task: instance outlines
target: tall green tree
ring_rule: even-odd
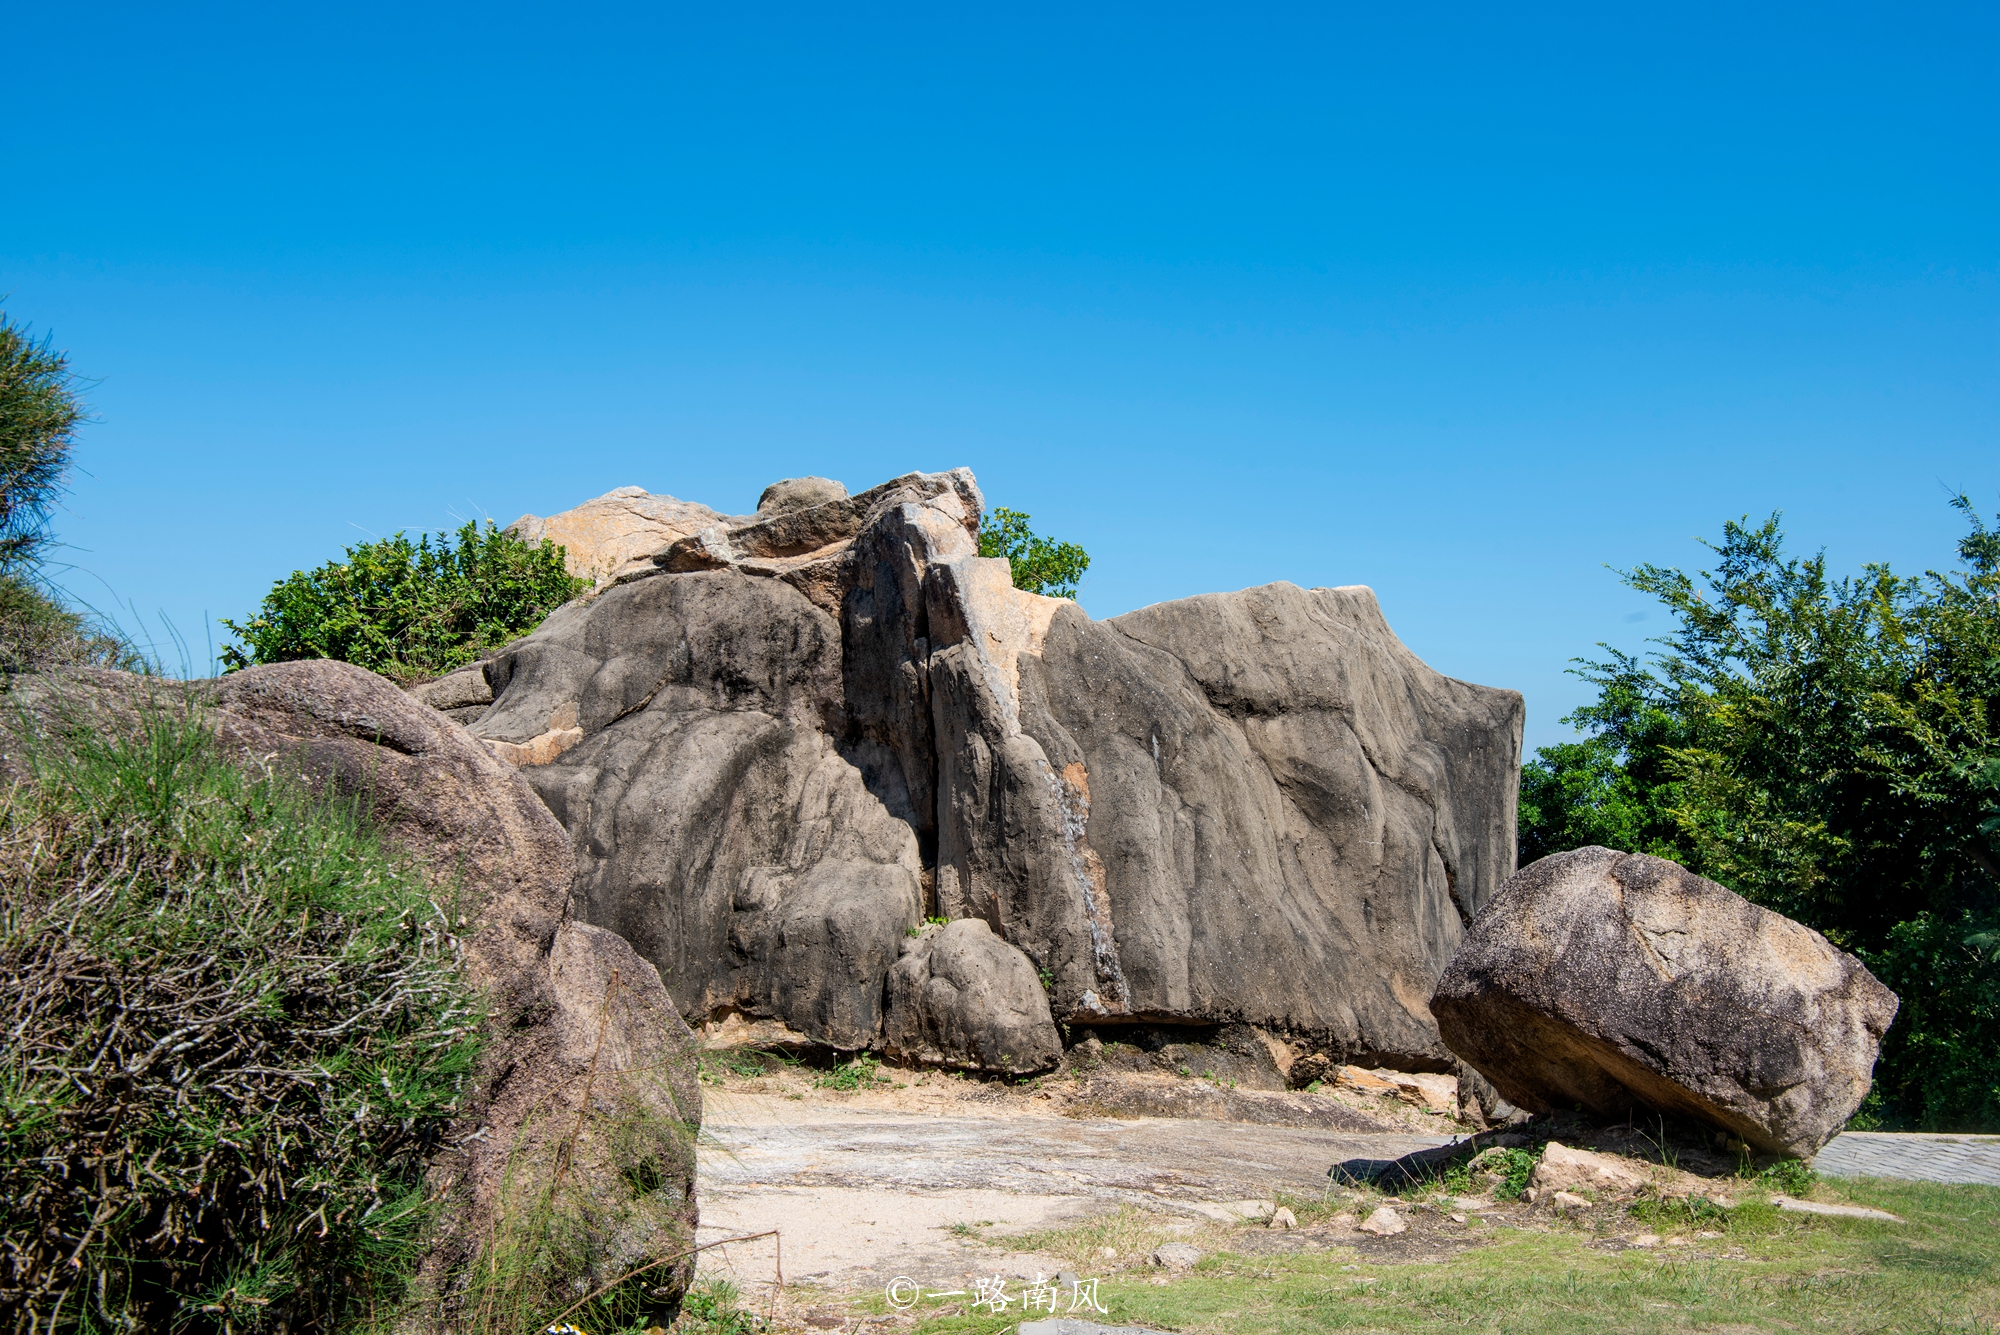
[[[78,426],[87,418],[66,354],[53,349],[48,337],[37,340],[0,310],[0,674],[78,663],[139,668],[141,661],[128,644],[70,607],[45,577],[43,566],[54,539],[50,529],[51,514],[66,485]]]
[[[1054,597],[1074,599],[1091,559],[1078,544],[1057,541],[1036,535],[1029,526],[1031,515],[998,506],[987,516],[980,533],[979,550],[982,557],[1003,557],[1009,560],[1014,588]]]
[[[0,574],[18,578],[33,572],[49,540],[49,515],[69,472],[76,428],[84,417],[66,354],[52,349],[49,337],[37,341],[0,311]]]
[[[2000,539],[1962,495],[1953,502],[1968,523],[1956,570],[1907,578],[1878,563],[1852,579],[1829,579],[1823,554],[1801,559],[1785,554],[1779,519],[1727,524],[1712,569],[1690,574],[1649,564],[1621,574],[1627,585],[1658,597],[1676,620],[1650,664],[1619,653],[1581,667],[1598,698],[1569,717],[1589,734],[1583,741],[1542,749],[1523,771],[1521,841],[1523,860],[1594,842],[1667,857],[1814,928],[1858,956],[1904,1000],[1877,1071],[1878,1105],[1911,1124],[1951,1128],[2000,1127]]]
[[[580,593],[589,584],[566,573],[564,548],[555,544],[531,545],[488,522],[484,530],[469,522],[452,535],[422,535],[414,543],[404,534],[347,549],[344,559],[279,580],[250,619],[220,623],[241,641],[222,650],[221,661],[232,671],[255,664],[322,658],[350,662],[394,678],[412,680],[442,675],[534,629],[558,606]]]

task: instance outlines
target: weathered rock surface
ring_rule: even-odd
[[[579,916],[621,935],[658,966],[679,1008],[702,1019],[734,1009],[773,1018],[836,1048],[867,1049],[880,1041],[883,982],[905,933],[922,917],[921,867],[915,834],[872,793],[856,760],[867,762],[867,747],[841,746],[840,635],[833,620],[781,581],[720,570],[636,580],[565,608],[487,665],[499,699],[475,729],[531,759],[521,772],[575,838]]]
[[[1665,860],[1593,847],[1542,859],[1516,875],[1482,911],[1439,984],[1431,1005],[1446,1042],[1510,1101],[1536,1113],[1577,1104],[1608,1116],[1643,1106],[1692,1116],[1729,1131],[1762,1152],[1809,1156],[1835,1135],[1867,1094],[1881,1038],[1896,1014],[1898,1000],[1857,961],[1812,931]]]
[[[494,1009],[477,1102],[431,1172],[450,1206],[423,1272],[439,1302],[452,1302],[455,1278],[509,1218],[532,1216],[517,1207],[560,1178],[559,1204],[575,1233],[576,1281],[589,1286],[691,1243],[696,1222],[694,1142],[702,1113],[691,1036],[653,968],[616,935],[568,919],[573,866],[568,837],[520,776],[464,731],[370,672],[338,662],[316,661],[257,667],[229,675],[210,688],[215,718],[223,739],[260,762],[292,766],[316,789],[362,799],[377,829],[440,875],[470,891],[467,969]],[[668,1306],[693,1274],[689,1263],[656,1271],[662,1304]],[[609,1118],[580,1116],[586,1098]]]
[[[948,916],[983,916],[1053,974],[1057,1018],[1076,1025],[1139,1019],[1237,1021],[1304,1036],[1350,1061],[1451,1069],[1426,1007],[1431,983],[1458,947],[1463,925],[1511,872],[1522,705],[1518,694],[1467,685],[1431,672],[1393,637],[1367,589],[1307,590],[1284,584],[1160,605],[1099,623],[1072,604],[1013,591],[1004,562],[968,557],[944,561],[926,584],[931,692],[938,750],[938,902]]]
[[[905,940],[901,957],[888,974],[884,1052],[892,1057],[913,1062],[1008,1074],[1024,1074],[1051,1067],[1061,1055],[1061,1046],[1044,991],[1031,962],[1020,951],[996,937],[982,919],[962,919]]]
[[[647,493],[642,487],[621,487],[554,516],[522,515],[507,530],[530,544],[553,542],[565,547],[565,563],[571,575],[591,580],[600,590],[626,574],[650,568],[652,558],[676,542],[703,529],[742,521],[721,514],[704,505]]]
[[[471,726],[524,772],[576,840],[580,914],[625,937],[658,966],[686,1014],[771,1018],[840,1048],[882,1044],[885,985],[905,933],[928,908],[953,920],[977,918],[1051,984],[1053,1020],[1074,1025],[1253,1024],[1333,1060],[1452,1070],[1425,1003],[1469,920],[1512,870],[1521,697],[1454,681],[1429,670],[1394,638],[1368,590],[1269,587],[1189,599],[1094,623],[1072,602],[1015,591],[1006,562],[976,555],[983,501],[969,472],[906,475],[854,496],[821,479],[795,479],[769,489],[752,519],[719,521],[677,539],[590,601],[573,604],[483,666],[495,702]]]

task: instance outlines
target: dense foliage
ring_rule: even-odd
[[[1050,596],[1074,599],[1091,558],[1075,543],[1061,542],[1035,535],[1029,527],[1030,514],[999,507],[990,512],[980,530],[979,551],[982,557],[1004,557],[1010,561],[1013,585],[1018,589]]]
[[[1910,1125],[2000,1129],[2000,538],[1961,496],[1955,503],[1971,526],[1958,546],[1959,570],[1907,578],[1875,564],[1855,579],[1829,580],[1822,555],[1802,560],[1785,555],[1778,521],[1726,525],[1714,568],[1697,576],[1649,565],[1624,574],[1627,584],[1661,599],[1678,623],[1650,664],[1619,653],[1581,669],[1599,695],[1569,719],[1590,733],[1583,741],[1541,749],[1524,770],[1521,798],[1521,861],[1592,843],[1667,857],[1814,928],[1859,956],[1903,1001],[1879,1064],[1872,1112]]]
[[[347,549],[346,559],[294,574],[276,584],[250,620],[222,622],[242,643],[223,649],[222,660],[230,671],[255,664],[318,658],[342,660],[404,680],[437,676],[464,665],[535,628],[552,611],[588,586],[565,571],[563,547],[552,544],[531,545],[488,522],[483,533],[477,523],[464,524],[453,541],[447,534],[424,535],[414,544],[403,534]]]
[[[75,430],[83,415],[64,353],[52,351],[47,337],[37,342],[0,312],[0,573],[15,574],[34,564],[48,541],[48,514],[69,470]]]
[[[69,471],[76,427],[86,419],[65,354],[51,350],[48,338],[37,342],[0,311],[0,673],[13,673],[65,662],[130,667],[138,664],[129,647],[65,605],[41,576],[41,565],[50,545],[49,518]]]
[[[10,1023],[0,1034],[0,1305],[18,1316],[17,1330],[313,1331],[389,1310],[413,1261],[423,1220],[422,1155],[456,1107],[473,1055],[477,1025],[454,939],[420,879],[384,853],[344,807],[314,800],[283,777],[246,777],[225,757],[202,719],[184,706],[159,706],[126,729],[74,728],[60,746],[34,745],[31,776],[0,799],[0,988],[9,997]]]

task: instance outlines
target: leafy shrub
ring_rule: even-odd
[[[1677,623],[1650,664],[1621,653],[1580,668],[1598,696],[1568,719],[1591,733],[1584,741],[1541,749],[1523,770],[1520,839],[1522,861],[1592,843],[1670,858],[1750,899],[1807,924],[1859,957],[1903,1002],[1883,1047],[1870,1114],[1885,1122],[1964,1130],[2000,1128],[2000,538],[1961,496],[1954,503],[1968,522],[1956,570],[1909,578],[1872,564],[1857,579],[1831,580],[1823,556],[1788,557],[1777,520],[1726,525],[1712,572],[1644,566],[1623,575],[1627,585],[1660,598]]]
[[[32,774],[0,798],[0,990],[13,999],[0,1043],[0,1302],[33,1330],[321,1330],[396,1302],[427,1216],[420,1177],[426,1151],[455,1109],[474,1054],[477,1021],[446,921],[417,876],[386,854],[346,807],[314,799],[283,776],[245,777],[190,707],[148,706],[127,730],[77,727],[72,736],[28,740]]]
[[[222,622],[243,644],[225,648],[220,658],[229,670],[265,663],[321,658],[343,660],[403,681],[433,677],[470,663],[538,626],[550,612],[585,589],[589,582],[567,575],[562,546],[530,544],[488,522],[484,531],[472,522],[458,530],[455,543],[447,534],[423,535],[414,544],[404,534],[346,549],[346,560],[295,573],[275,585],[254,616],[242,623]]]
[[[893,1083],[880,1074],[880,1062],[873,1054],[862,1052],[851,1061],[836,1066],[816,1076],[814,1080],[814,1087],[846,1092],[868,1089]]]
[[[979,554],[984,557],[1003,557],[1009,560],[1014,588],[1039,594],[1074,599],[1091,559],[1079,545],[1039,537],[1028,527],[1031,515],[998,506],[988,515],[979,535]]]
[[[678,1335],[750,1335],[765,1328],[763,1320],[743,1308],[741,1294],[733,1284],[718,1277],[709,1277],[698,1281],[687,1293],[682,1303],[681,1316],[674,1328]]]
[[[1757,1173],[1755,1181],[1774,1190],[1796,1196],[1803,1196],[1810,1191],[1818,1175],[1807,1161],[1796,1159],[1783,1159]]]
[[[1481,1157],[1479,1166],[1498,1175],[1502,1179],[1494,1192],[1498,1200],[1516,1200],[1525,1191],[1540,1156],[1536,1151],[1524,1148],[1507,1148],[1488,1152]]]

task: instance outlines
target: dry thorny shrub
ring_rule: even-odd
[[[191,708],[155,705],[130,726],[11,741],[29,776],[0,797],[0,990],[13,1000],[0,1052],[0,1305],[17,1335],[75,1330],[311,1330],[389,1314],[414,1260],[424,1225],[423,1160],[462,1098],[479,1030],[454,936],[419,875],[384,852],[347,807],[313,799],[282,774],[246,775],[227,759]]]

